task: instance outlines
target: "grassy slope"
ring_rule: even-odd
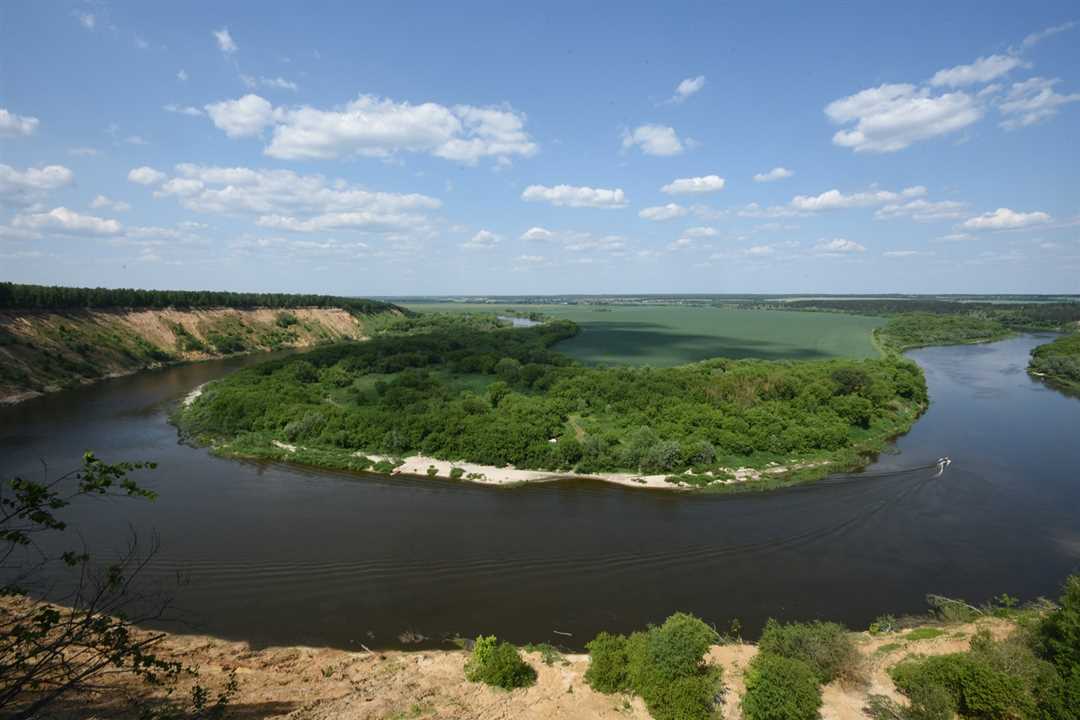
[[[579,335],[558,345],[558,350],[586,364],[619,364],[673,366],[715,357],[776,359],[823,359],[833,357],[869,358],[878,356],[871,341],[871,331],[885,323],[879,318],[841,314],[678,306],[510,305],[484,304],[433,303],[408,305],[409,309],[420,312],[447,311],[497,311],[507,308],[528,312],[541,312],[548,317],[571,320],[581,327]]]

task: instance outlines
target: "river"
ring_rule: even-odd
[[[734,496],[684,495],[577,481],[503,489],[436,480],[337,473],[225,460],[179,443],[166,414],[191,388],[261,358],[215,361],[134,375],[0,409],[0,476],[41,473],[42,458],[54,473],[74,467],[85,448],[108,460],[155,460],[159,468],[139,477],[161,494],[157,501],[105,500],[86,503],[67,517],[101,557],[121,550],[132,527],[144,538],[156,531],[162,545],[144,580],[171,586],[178,575],[185,581],[172,590],[186,629],[265,644],[395,647],[404,633],[423,634],[431,645],[452,634],[493,633],[516,642],[549,642],[577,648],[601,629],[628,631],[686,609],[725,629],[736,616],[751,637],[767,618],[837,620],[862,629],[878,614],[921,611],[928,591],[981,602],[1004,592],[1027,599],[1055,595],[1064,576],[1080,565],[1080,401],[1048,388],[1025,373],[1029,350],[1047,338],[1027,335],[994,344],[921,349],[910,354],[925,369],[933,405],[909,433],[861,475],[833,477],[812,485],[775,493]],[[924,467],[946,454],[954,461],[940,478]]]

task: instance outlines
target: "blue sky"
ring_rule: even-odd
[[[151,3],[94,2],[8,2],[0,10],[0,279],[53,284],[323,292],[355,295],[608,292],[1080,292],[1080,16],[1074,3],[542,3]]]

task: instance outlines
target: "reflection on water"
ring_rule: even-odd
[[[159,469],[143,478],[161,494],[155,503],[120,501],[92,503],[71,519],[103,557],[123,550],[129,521],[142,533],[159,532],[163,550],[150,569],[150,580],[169,581],[179,572],[189,581],[177,591],[178,604],[197,630],[257,643],[392,646],[406,629],[434,638],[490,631],[514,641],[548,641],[579,646],[600,629],[624,631],[661,620],[675,609],[689,610],[724,628],[736,616],[751,633],[768,617],[825,617],[864,627],[876,614],[920,611],[927,591],[982,600],[1004,592],[1025,597],[1054,594],[1062,577],[1080,565],[1080,490],[1078,486],[1080,403],[1032,380],[1023,371],[1029,349],[1043,340],[1028,336],[989,345],[923,349],[911,354],[926,370],[933,403],[923,419],[868,471],[769,495],[691,496],[578,481],[504,489],[417,478],[390,478],[222,460],[180,443],[165,414],[190,389],[253,359],[214,362],[137,375],[0,410],[0,474],[40,472],[39,457],[56,469],[73,467],[84,449],[94,449],[103,459],[156,459]],[[940,478],[934,462],[946,454],[955,461]]]

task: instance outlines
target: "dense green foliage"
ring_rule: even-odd
[[[465,672],[467,679],[473,682],[482,682],[486,684],[508,690],[532,685],[536,678],[536,671],[522,659],[516,647],[507,642],[499,642],[495,636],[481,636],[476,639],[471,657],[466,664]]]
[[[989,302],[979,299],[974,300],[956,299],[948,300],[924,297],[889,298],[826,299],[793,300],[781,303],[777,306],[799,310],[812,309],[871,315],[888,315],[915,313],[941,315],[978,317],[996,321],[1012,329],[1028,329],[1058,330],[1080,321],[1080,302],[1074,301],[1052,302],[1023,302],[1031,296],[1024,296],[1016,300]]]
[[[368,299],[306,294],[258,293],[242,293],[219,291],[188,291],[65,287],[22,284],[0,281],[0,309],[135,308],[204,308],[219,307],[242,308],[264,307],[273,308],[318,307],[336,307],[362,314],[372,314],[401,309],[392,304]]]
[[[540,312],[547,319],[572,321],[582,329],[579,334],[560,343],[557,349],[584,364],[668,367],[715,357],[806,360],[836,357],[869,358],[878,356],[871,342],[871,331],[884,323],[881,319],[834,313],[793,312],[684,304],[552,304],[514,305],[475,303],[422,303],[405,305],[409,309],[423,314],[437,312],[461,314],[469,312],[496,313],[506,316],[530,316],[535,319]]]
[[[1037,347],[1033,350],[1029,367],[1030,371],[1040,373],[1063,385],[1080,389],[1080,332],[1060,337],[1049,343]]]
[[[891,318],[885,326],[878,331],[878,337],[888,349],[899,351],[910,348],[937,345],[959,344],[997,340],[1009,336],[1010,330],[998,320],[970,314],[932,314],[919,312],[902,314]]]
[[[809,623],[791,623],[783,624],[769,618],[758,643],[760,651],[804,662],[812,669],[819,682],[827,683],[840,678],[851,680],[859,678],[862,673],[861,657],[853,641],[845,628],[837,623],[816,621]]]
[[[746,690],[742,700],[741,708],[745,720],[817,720],[822,703],[821,689],[813,669],[803,661],[763,652],[751,662],[745,676]]]
[[[585,675],[586,682],[595,690],[606,693],[621,692],[638,694],[643,698],[652,716],[657,720],[694,720],[712,717],[718,695],[722,689],[721,668],[706,665],[704,655],[720,635],[696,617],[683,613],[675,613],[660,626],[652,626],[645,631],[626,636],[602,633],[587,645],[590,655],[590,665]]]
[[[1072,576],[1067,580],[1059,608],[1032,622],[1023,622],[1017,632],[1002,640],[995,640],[985,628],[973,637],[967,652],[931,657],[911,657],[894,666],[890,672],[898,689],[909,698],[909,707],[902,707],[881,699],[875,700],[871,708],[872,717],[893,720],[949,720],[956,714],[974,720],[1078,720],[1080,716],[1080,576]]]
[[[188,433],[228,445],[227,452],[277,457],[274,441],[298,445],[309,450],[406,456],[413,453],[498,466],[560,470],[668,473],[691,468],[719,471],[733,462],[758,464],[785,459],[833,459],[906,429],[926,400],[925,384],[917,366],[900,358],[787,362],[717,359],[675,368],[584,368],[550,347],[578,332],[572,323],[556,321],[525,329],[476,327],[488,321],[466,316],[426,316],[392,321],[394,335],[380,335],[367,342],[330,347],[245,369],[209,386],[196,403],[181,412],[178,421]]]

